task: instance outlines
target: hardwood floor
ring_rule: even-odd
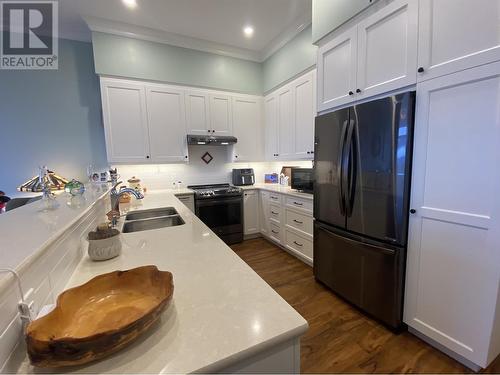
[[[301,373],[472,373],[467,368],[407,332],[396,335],[378,323],[366,317],[356,309],[339,298],[323,286],[315,281],[311,268],[262,237],[231,246],[235,252],[308,321],[310,328],[301,341]],[[499,358],[484,372],[493,373],[500,373],[500,359]]]

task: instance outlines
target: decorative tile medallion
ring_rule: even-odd
[[[212,155],[208,152],[207,152],[200,158],[207,164],[209,164],[213,159]]]

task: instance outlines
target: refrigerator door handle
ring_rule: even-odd
[[[340,142],[340,151],[338,155],[337,166],[337,179],[339,183],[339,192],[338,196],[339,202],[340,212],[343,217],[346,213],[345,201],[344,182],[343,178],[345,166],[344,162],[345,156],[345,150],[346,136],[348,124],[348,120],[345,120],[343,124],[341,133]]]
[[[350,206],[350,191],[349,180],[351,165],[352,141],[352,132],[354,121],[350,119],[347,129],[347,134],[345,138],[343,151],[342,162],[342,172],[341,183],[343,195],[344,205],[344,215],[349,216],[351,215]]]
[[[345,169],[344,176],[345,185],[347,189],[346,197],[345,198],[346,204],[345,208],[346,216],[350,217],[352,213],[354,200],[355,189],[356,169],[356,163],[355,156],[356,158],[355,131],[355,120],[350,120],[349,128],[347,134],[346,145],[347,143],[346,160],[347,165]]]
[[[392,256],[396,255],[396,250],[389,248],[382,247],[378,246],[368,243],[360,241],[357,241],[333,232],[323,225],[319,223],[316,222],[315,225],[316,225],[322,230],[330,234],[330,235],[338,237],[347,242],[350,242],[356,244],[362,244],[373,251],[375,251],[388,255]]]

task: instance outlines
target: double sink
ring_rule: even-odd
[[[139,210],[128,213],[125,217],[125,223],[122,229],[122,233],[128,233],[156,229],[181,225],[185,223],[174,207],[165,207],[163,208],[158,208],[146,210]]]

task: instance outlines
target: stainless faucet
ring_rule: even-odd
[[[144,195],[140,192],[134,189],[127,187],[117,190],[118,185],[119,185],[123,182],[120,181],[113,185],[110,193],[111,205],[111,212],[117,212],[117,214],[112,216],[112,227],[116,226],[119,215],[120,210],[119,205],[120,198],[123,194],[128,193],[132,194],[137,199],[143,199]]]

